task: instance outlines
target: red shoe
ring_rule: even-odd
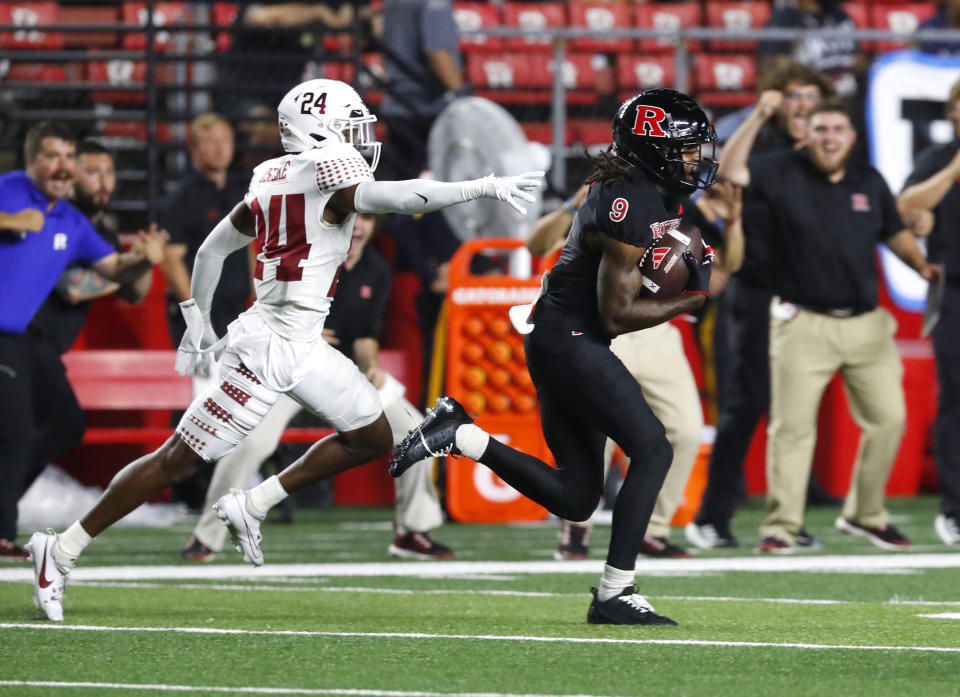
[[[400,558],[417,559],[425,560],[436,559],[451,559],[455,557],[454,552],[448,547],[433,540],[427,532],[410,532],[402,534],[397,534],[388,548],[389,555]]]
[[[691,558],[692,555],[684,549],[669,542],[667,538],[663,537],[647,536],[643,540],[640,553],[648,557],[659,558]]]
[[[765,537],[755,546],[753,552],[758,553],[785,554],[792,554],[795,550],[795,546],[775,537]]]
[[[207,562],[212,561],[214,557],[214,552],[198,540],[195,536],[191,536],[186,546],[181,551],[182,558],[192,561]]]
[[[0,539],[0,561],[27,561],[30,557],[29,553],[23,548],[11,541],[4,539]]]

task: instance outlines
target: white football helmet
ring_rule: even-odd
[[[331,142],[343,142],[354,146],[367,160],[372,170],[376,169],[379,160],[381,144],[377,141],[373,125],[377,119],[369,111],[356,91],[344,82],[328,79],[312,79],[296,86],[285,95],[278,106],[279,125],[282,144],[286,152],[303,152]]]

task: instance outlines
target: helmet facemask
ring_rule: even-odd
[[[688,195],[699,189],[706,189],[715,182],[719,163],[716,158],[716,136],[711,126],[709,140],[703,141],[694,139],[678,146],[668,146],[661,149],[666,165],[664,171],[664,186]],[[696,157],[692,159],[685,159],[684,152],[696,149]]]

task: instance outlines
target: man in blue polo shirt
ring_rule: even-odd
[[[131,282],[162,259],[165,234],[150,232],[136,249],[120,254],[101,238],[85,216],[66,201],[76,174],[76,138],[65,125],[55,122],[39,122],[28,131],[24,146],[25,170],[0,175],[0,394],[4,395],[0,402],[0,559],[27,559],[27,553],[16,544],[17,501],[30,460],[31,436],[35,431],[33,397],[37,389],[36,376],[38,370],[28,325],[68,265],[78,263],[90,266],[102,275],[121,284]]]

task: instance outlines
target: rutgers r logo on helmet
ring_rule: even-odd
[[[621,159],[632,165],[650,180],[664,190],[686,195],[708,187],[715,181],[718,164],[715,158],[716,134],[705,113],[693,99],[678,91],[665,88],[657,88],[643,91],[624,101],[618,110],[612,124],[613,152]]]
[[[657,137],[666,137],[668,133],[662,128],[662,123],[666,120],[667,116],[666,112],[660,107],[642,104],[637,106],[636,111],[636,115],[632,131],[636,134]]]

